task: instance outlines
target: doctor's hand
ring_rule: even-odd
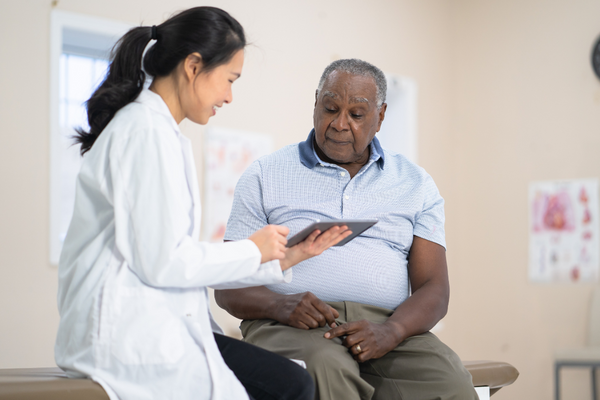
[[[283,296],[283,299],[278,300],[277,304],[274,310],[274,319],[283,324],[300,329],[308,330],[312,328],[322,327],[326,325],[330,327],[336,326],[335,318],[339,318],[339,312],[321,300],[311,292],[305,292],[296,294]]]
[[[255,243],[262,255],[261,263],[263,263],[277,259],[281,260],[285,257],[286,253],[287,236],[289,232],[288,228],[284,226],[274,225],[267,225],[250,236],[249,239]]]
[[[314,231],[304,240],[298,244],[292,247],[287,249],[285,258],[280,261],[281,269],[285,270],[305,260],[321,254],[324,251],[338,243],[350,235],[352,233],[345,224],[344,226],[334,226],[322,233],[318,229]]]

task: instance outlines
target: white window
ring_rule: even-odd
[[[381,143],[383,148],[402,154],[414,163],[418,163],[417,132],[417,84],[413,79],[399,76],[386,74],[388,88],[387,89],[386,97],[387,109],[384,121],[380,130],[377,136]]]
[[[131,26],[124,23],[56,10],[51,13],[50,56],[50,185],[50,264],[57,265],[63,242],[72,216],[75,196],[75,181],[82,160],[79,151],[79,146],[73,146],[73,137],[76,127],[88,128],[85,103],[106,75],[110,51],[116,42]]]

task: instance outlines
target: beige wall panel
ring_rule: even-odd
[[[515,385],[499,392],[494,399],[550,399],[553,395],[553,353],[556,348],[584,346],[592,284],[535,285],[528,281],[528,183],[535,180],[599,177],[600,173],[600,83],[593,74],[590,64],[591,47],[600,30],[600,1],[574,1],[483,1],[453,1],[454,96],[452,133],[454,138],[453,159],[456,174],[455,187],[448,202],[452,204],[450,249],[453,293],[450,312],[442,336],[465,358],[501,359],[513,363],[522,373]],[[589,374],[565,373],[565,399],[582,399],[589,395]]]

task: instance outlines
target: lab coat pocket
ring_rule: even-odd
[[[183,321],[171,312],[167,305],[167,300],[164,295],[157,290],[143,287],[118,288],[115,298],[115,311],[111,329],[111,352],[121,363],[128,365],[173,364],[179,361],[184,354],[185,348],[184,344],[186,331]]]

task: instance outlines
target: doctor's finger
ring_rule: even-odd
[[[319,255],[324,251],[337,244],[350,235],[352,232],[347,230],[342,233],[338,232],[324,233],[318,238],[312,246],[312,250],[315,255]]]
[[[280,244],[274,251],[273,254],[274,258],[280,260],[284,259],[286,256],[287,248],[286,250],[285,246]]]
[[[282,225],[273,225],[273,226],[277,232],[279,234],[285,237],[289,234],[289,228]]]
[[[321,233],[322,232],[318,229],[316,229],[302,242],[304,242],[308,245],[310,245],[318,238]]]
[[[322,234],[318,239],[321,245],[327,248],[328,248],[338,243],[353,233],[348,228],[344,226],[334,231],[329,230]]]

